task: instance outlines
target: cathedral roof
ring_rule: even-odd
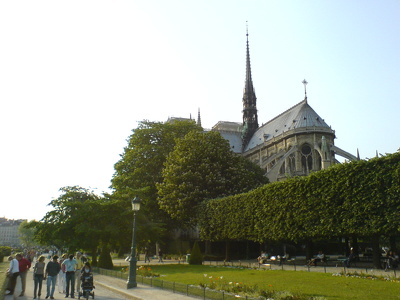
[[[217,124],[212,127],[212,130],[217,131],[221,134],[221,136],[229,142],[231,150],[236,153],[241,153],[242,151],[242,137],[241,139],[242,131],[243,127],[241,123],[235,122],[223,121],[219,121]]]
[[[259,127],[250,140],[244,151],[245,152],[288,131],[303,128],[312,128],[316,129],[319,128],[323,130],[327,129],[331,132],[333,132],[330,127],[311,107],[307,102],[307,97],[305,99],[289,109],[277,116],[260,127]]]

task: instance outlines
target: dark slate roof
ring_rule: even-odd
[[[213,126],[212,130],[218,131],[224,139],[228,140],[231,150],[236,153],[241,153],[242,149],[242,141],[241,137],[242,133],[242,129],[243,127],[241,123],[224,121],[220,121],[215,125]]]
[[[260,127],[259,127],[250,140],[244,151],[247,151],[261,144],[265,141],[271,140],[271,139],[280,135],[284,132],[295,129],[309,127],[330,129],[330,127],[311,107],[307,102],[307,99],[305,99],[294,106],[271,120]]]

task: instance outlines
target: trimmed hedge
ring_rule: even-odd
[[[189,260],[189,264],[192,265],[202,265],[203,261],[203,257],[201,253],[200,248],[197,242],[197,240],[194,244]]]
[[[207,201],[202,204],[200,211],[201,238],[207,240],[244,239],[263,243],[266,239],[275,240],[287,239],[298,240],[354,235],[359,236],[390,235],[399,234],[400,222],[400,153],[394,153],[383,157],[335,165],[326,170],[316,172],[306,177],[295,177],[282,182],[271,183],[247,193]]]

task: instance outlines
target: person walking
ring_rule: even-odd
[[[68,257],[66,253],[64,253],[59,261],[60,269],[58,276],[58,289],[59,293],[65,293],[66,287],[65,268],[66,267],[62,265],[62,262]]]
[[[58,257],[59,256],[55,255],[52,257],[52,261],[48,262],[46,266],[44,279],[47,279],[46,283],[47,287],[46,299],[51,298],[49,299],[54,299],[54,294],[56,282],[59,272],[60,274],[61,267],[57,260],[58,260]]]
[[[9,262],[10,260],[10,265],[8,269],[7,274],[9,278],[9,285],[6,289],[10,292],[5,294],[7,295],[13,295],[14,293],[17,280],[17,278],[19,275],[19,264],[17,259],[10,256],[8,259]]]
[[[75,273],[77,262],[74,258],[74,255],[70,254],[68,259],[64,260],[62,264],[63,265],[65,266],[66,278],[66,294],[65,298],[68,298],[70,295],[72,299],[76,297],[74,297],[75,289]]]
[[[21,253],[17,253],[19,254],[16,254],[16,259],[18,260],[19,266],[19,276],[21,279],[22,290],[20,295],[18,296],[24,296],[26,287],[26,282],[27,274],[29,270],[31,267],[31,263],[28,259],[24,258],[22,254]]]
[[[158,253],[159,259],[158,263],[159,262],[163,263],[163,253],[161,249],[159,249]]]
[[[42,284],[44,277],[45,265],[46,265],[44,261],[45,261],[45,256],[41,255],[37,261],[36,262],[33,269],[34,273],[34,298],[32,299],[36,299],[38,295],[39,297],[41,296]]]
[[[147,247],[146,246],[144,250],[145,258],[145,263],[148,261],[150,263],[149,251]]]
[[[77,260],[75,275],[75,286],[77,291],[79,291],[80,283],[81,268],[82,269],[84,265],[83,257],[81,252],[76,252],[76,262]]]

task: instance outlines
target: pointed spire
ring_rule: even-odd
[[[359,150],[357,147],[357,160],[360,160],[360,157]]]
[[[249,44],[248,35],[249,37],[248,30],[248,26],[246,21],[246,72],[245,89],[244,93],[254,97],[255,99],[255,93],[252,80],[251,68],[250,57],[249,48]]]
[[[246,74],[244,91],[242,100],[243,104],[243,121],[242,144],[242,149],[244,150],[253,135],[258,128],[258,120],[256,104],[257,99],[255,93],[252,80],[251,71],[250,57],[248,33],[248,27],[246,21]]]
[[[202,126],[201,123],[200,108],[198,108],[198,112],[197,123],[198,126]]]
[[[307,103],[307,92],[306,87],[308,83],[305,78],[302,82],[304,86],[305,94],[305,100]]]

